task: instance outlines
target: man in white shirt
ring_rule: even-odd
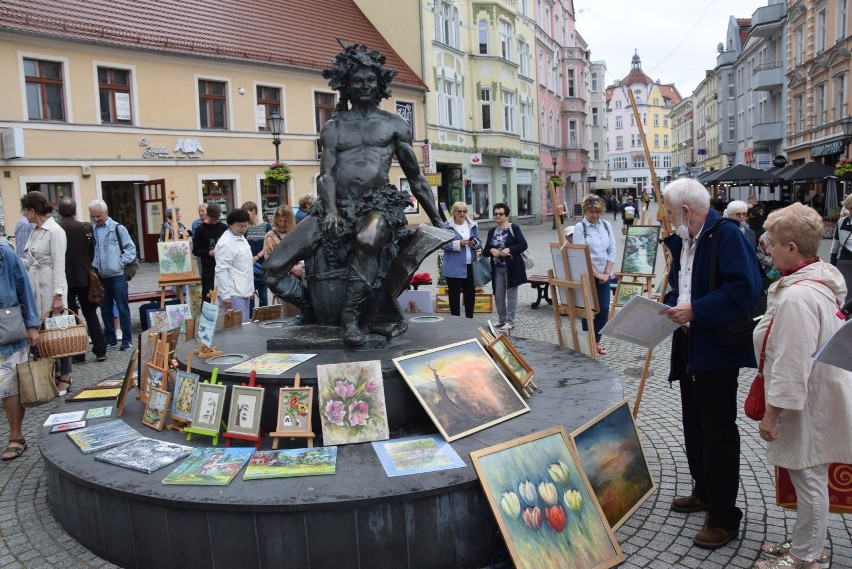
[[[249,319],[250,303],[255,291],[254,287],[253,266],[255,260],[252,255],[250,246],[245,237],[249,224],[249,214],[243,209],[234,209],[228,214],[227,219],[228,230],[219,239],[215,248],[216,265],[215,270],[215,285],[218,289],[218,297],[223,308],[242,311],[242,320],[245,324]]]

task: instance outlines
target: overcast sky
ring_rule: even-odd
[[[717,44],[724,43],[729,17],[750,18],[757,8],[768,5],[768,0],[657,0],[650,2],[639,0],[574,0],[577,30],[589,46],[592,61],[604,60],[607,64],[606,85],[622,79],[629,73],[634,49],[638,50],[643,71],[654,80],[665,84],[674,83],[682,97],[689,96],[705,75],[705,71],[715,66]]]

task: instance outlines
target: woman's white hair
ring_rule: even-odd
[[[748,211],[748,204],[742,201],[738,200],[734,200],[729,203],[724,212],[723,216],[727,218],[731,218],[735,214]]]
[[[663,193],[665,200],[665,204],[669,211],[677,211],[681,206],[686,205],[699,212],[706,212],[709,210],[710,200],[708,191],[702,184],[691,178],[681,178],[667,185]]]

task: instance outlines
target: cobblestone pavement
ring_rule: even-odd
[[[637,421],[657,490],[615,534],[627,558],[622,567],[639,568],[694,567],[708,568],[751,567],[759,555],[759,544],[765,539],[778,540],[791,533],[796,513],[774,506],[774,474],[765,461],[764,445],[757,435],[756,425],[743,416],[740,422],[742,441],[741,484],[738,503],[745,513],[740,539],[714,552],[693,547],[692,538],[704,523],[702,514],[685,515],[670,511],[669,505],[674,496],[688,494],[692,488],[683,448],[678,390],[669,388],[667,381],[669,346],[668,340],[655,349]],[[46,502],[46,481],[38,445],[38,429],[49,414],[63,410],[61,400],[27,411],[23,430],[31,448],[17,460],[0,463],[0,569],[116,567],[90,552],[68,535],[54,520]],[[610,352],[603,360],[623,382],[625,398],[634,403],[646,352],[629,344],[605,338],[603,342]],[[556,343],[556,332],[552,309],[543,303],[537,310],[529,307],[536,294],[530,286],[519,289],[519,316],[513,335]],[[831,514],[829,520],[829,536],[825,547],[832,552],[832,568],[852,568],[852,518]],[[87,363],[74,366],[75,390],[124,371],[130,353],[110,350],[106,362],[96,363],[91,353]],[[551,264],[548,243],[556,239],[549,223],[522,227],[537,265],[528,273],[544,275]],[[157,289],[157,267],[144,263],[130,286],[131,292]],[[741,375],[740,395],[743,400],[755,370],[745,368]],[[434,254],[420,268],[438,278]],[[5,420],[0,421],[0,442],[8,439],[8,425]],[[132,306],[135,333],[139,334],[138,304]],[[830,241],[822,241],[821,257],[827,258]],[[620,237],[621,221],[607,217]],[[476,315],[483,324],[495,315]],[[623,241],[618,237],[619,261]],[[660,253],[657,274],[662,274]]]

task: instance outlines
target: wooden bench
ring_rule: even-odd
[[[537,299],[531,304],[531,308],[537,309],[541,301],[545,300],[548,305],[552,305],[552,301],[549,295],[549,278],[545,275],[529,275],[527,278],[528,282],[532,288],[536,289],[537,293]]]
[[[157,290],[131,293],[128,293],[129,303],[146,302],[160,302],[162,293],[160,289]],[[166,299],[176,298],[175,292],[171,289],[166,289]]]

